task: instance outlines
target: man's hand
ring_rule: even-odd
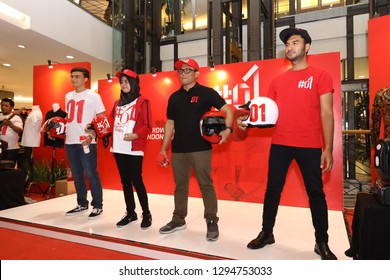
[[[218,145],[219,144],[221,144],[227,142],[228,139],[231,133],[231,130],[228,128],[226,128],[226,129],[220,132],[219,135],[220,136],[223,138],[219,141]]]
[[[249,113],[248,115],[240,116],[236,119],[237,127],[242,130],[246,130],[248,126],[245,122],[244,124],[243,121],[247,120],[249,116]]]
[[[324,150],[321,156],[321,163],[320,167],[321,167],[323,173],[329,172],[332,168],[333,164],[333,159],[332,152],[325,150]]]
[[[169,161],[165,151],[163,151],[159,153],[157,157],[157,162],[160,166],[165,167],[167,167],[169,165]]]
[[[3,121],[3,124],[7,126],[12,127],[13,126],[12,122],[8,119],[5,118]]]

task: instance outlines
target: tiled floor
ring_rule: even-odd
[[[23,206],[0,211],[0,226],[30,232],[47,236],[144,256],[159,259],[188,259],[197,258],[196,254],[230,259],[247,260],[251,259],[266,260],[317,260],[321,258],[313,252],[314,242],[314,236],[309,209],[283,206],[279,208],[277,221],[274,231],[276,243],[265,247],[260,250],[251,250],[246,248],[246,244],[257,235],[260,228],[261,220],[262,204],[228,201],[219,201],[219,221],[220,237],[217,242],[209,242],[205,240],[206,226],[203,217],[203,201],[198,198],[189,198],[189,214],[187,218],[187,229],[165,235],[159,233],[159,228],[170,221],[173,208],[173,197],[169,195],[150,194],[149,198],[153,220],[151,228],[144,230],[140,230],[140,222],[118,229],[115,225],[123,215],[125,210],[122,191],[104,189],[104,212],[102,217],[92,221],[88,220],[88,213],[70,217],[65,216],[65,212],[76,206],[76,194],[69,195]],[[350,248],[342,211],[329,211],[329,232],[330,238],[329,245],[339,259],[349,259],[344,255],[344,251]]]

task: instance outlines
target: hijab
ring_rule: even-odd
[[[120,77],[120,82],[123,76],[124,77],[128,80],[131,89],[130,90],[128,93],[126,93],[121,90],[120,98],[118,104],[118,106],[122,106],[128,104],[132,102],[136,99],[141,95],[140,92],[139,80],[138,76],[135,78],[129,76],[125,74],[121,74]]]

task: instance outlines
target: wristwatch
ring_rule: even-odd
[[[228,129],[232,132],[230,133],[233,133],[233,128],[229,126],[225,126],[227,127],[224,129]]]

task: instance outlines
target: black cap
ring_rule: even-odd
[[[300,35],[307,41],[305,42],[311,44],[312,41],[310,36],[306,30],[298,28],[288,28],[283,30],[282,30],[279,35],[280,39],[284,42],[282,43],[286,43],[289,38],[293,35]]]

